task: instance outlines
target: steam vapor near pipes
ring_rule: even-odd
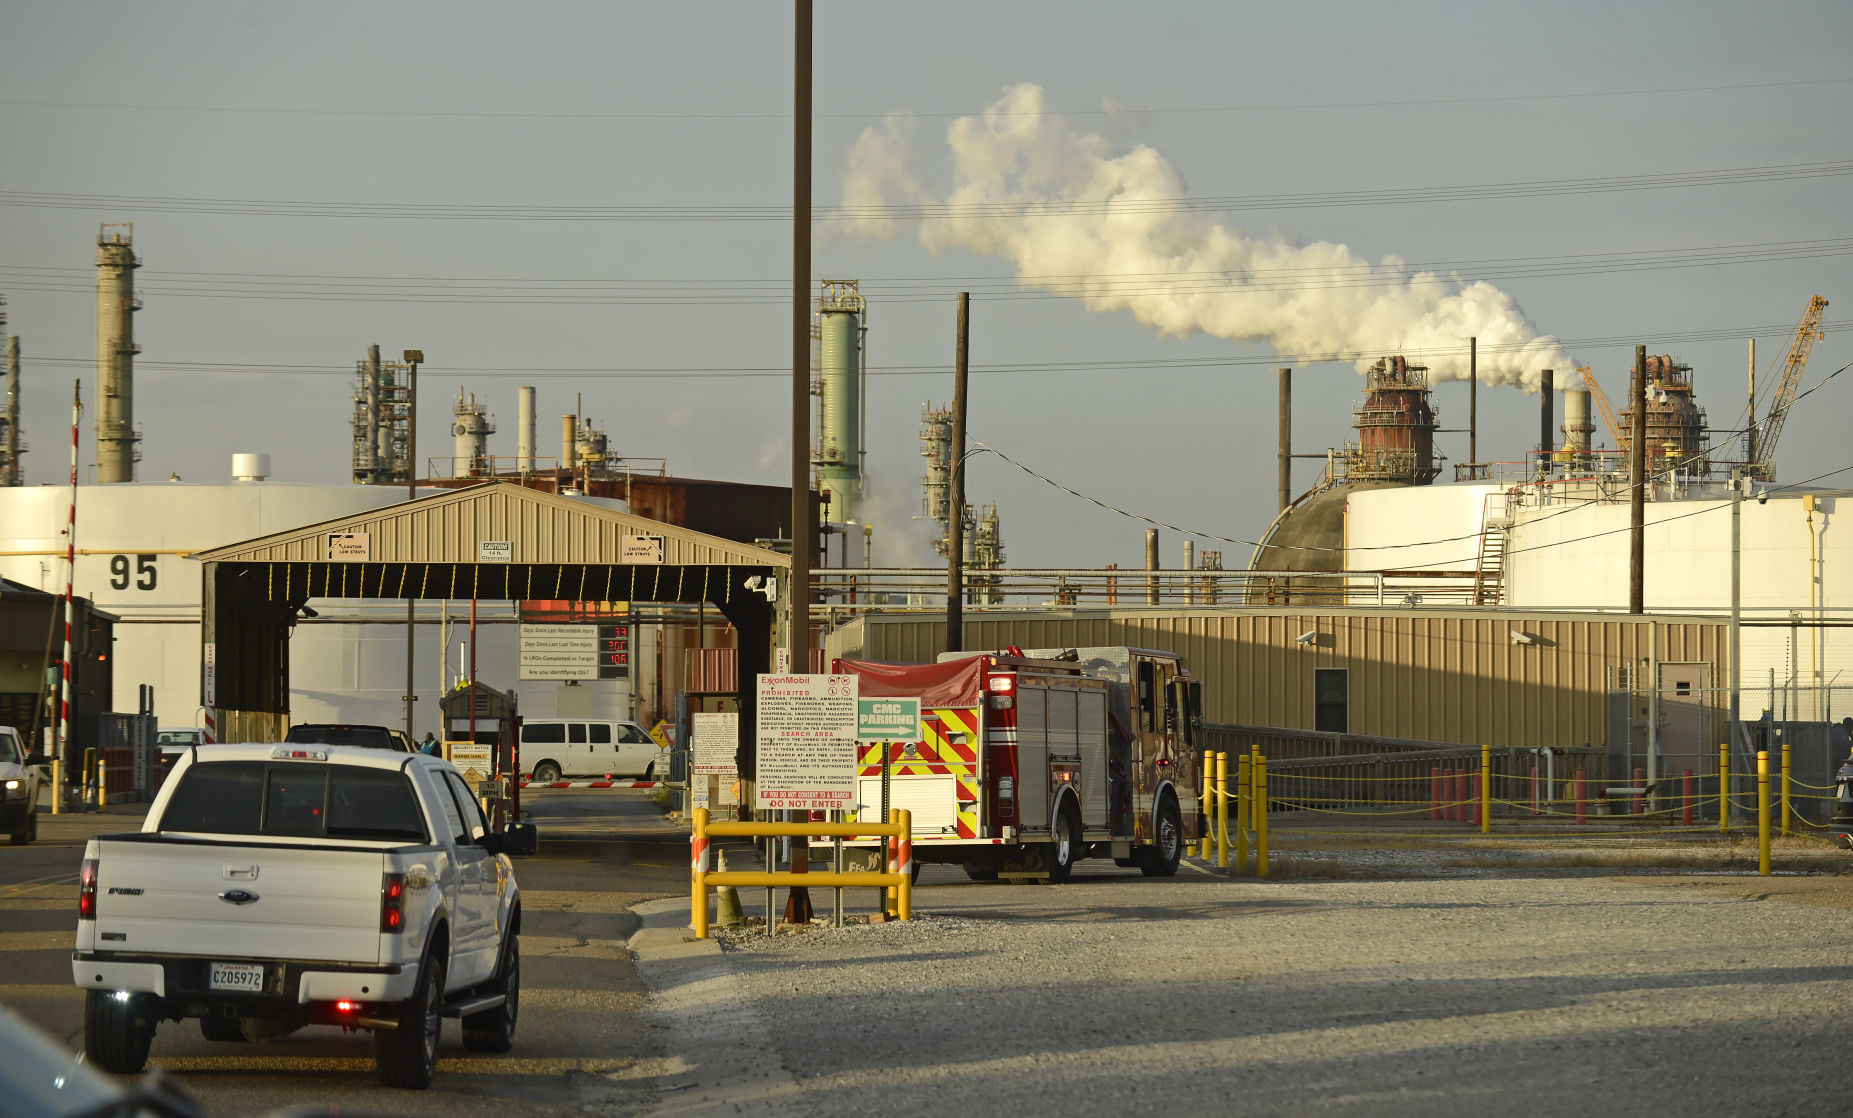
[[[1042,87],[1024,82],[1009,89],[981,114],[951,121],[945,134],[954,169],[950,190],[938,197],[914,172],[913,117],[897,113],[866,129],[851,147],[842,176],[844,226],[862,236],[895,237],[910,229],[928,251],[959,248],[1009,261],[1023,285],[1077,297],[1090,311],[1129,311],[1136,320],[1174,337],[1203,333],[1230,340],[1266,342],[1281,353],[1343,355],[1361,372],[1385,354],[1403,354],[1428,366],[1435,381],[1467,376],[1466,338],[1479,338],[1479,375],[1484,382],[1538,391],[1541,369],[1572,367],[1557,339],[1541,334],[1512,297],[1489,283],[1409,268],[1395,255],[1372,264],[1341,243],[1299,243],[1281,234],[1251,235],[1178,204],[1188,193],[1182,176],[1164,156],[1144,144],[1116,154],[1109,140],[1047,113]]]

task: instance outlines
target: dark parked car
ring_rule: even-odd
[[[407,753],[418,752],[405,732],[376,725],[344,724],[300,724],[291,727],[284,739],[286,743],[305,744],[345,745],[387,749]]]

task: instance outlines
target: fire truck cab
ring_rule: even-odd
[[[838,658],[831,670],[858,676],[862,697],[916,697],[921,705],[921,736],[917,741],[861,743],[854,818],[879,819],[887,809],[912,811],[914,860],[961,865],[974,880],[1015,877],[1066,881],[1082,857],[1106,857],[1155,877],[1175,874],[1189,837],[1199,834],[1200,764],[1195,737],[1202,696],[1175,653],[1119,646],[1001,651],[949,656],[934,664],[902,665]]]

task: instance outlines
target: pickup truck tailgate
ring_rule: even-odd
[[[381,952],[380,911],[386,852],[322,847],[255,846],[195,841],[101,840],[98,861],[96,935],[98,948],[135,952],[377,963]]]

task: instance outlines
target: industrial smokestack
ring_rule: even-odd
[[[1587,388],[1577,389],[1565,389],[1564,394],[1564,423],[1561,429],[1565,437],[1565,448],[1573,455],[1587,455],[1590,451],[1590,437],[1595,429],[1590,419],[1591,395]]]
[[[517,469],[524,472],[534,469],[534,456],[536,437],[536,389],[531,386],[522,386],[519,391],[518,420],[518,450]]]
[[[1158,529],[1152,528],[1145,531],[1145,564],[1147,572],[1155,572],[1160,569],[1159,556]],[[1147,575],[1147,605],[1157,605],[1159,601],[1159,583],[1156,575]]]
[[[1541,376],[1540,430],[1540,440],[1538,446],[1541,457],[1540,466],[1542,470],[1548,471],[1552,446],[1552,437],[1554,422],[1554,369],[1543,369]]]
[[[1469,463],[1476,464],[1480,461],[1477,454],[1477,337],[1470,337],[1469,364],[1468,374],[1469,384]]]
[[[97,260],[97,365],[98,391],[96,433],[97,448],[96,479],[99,483],[133,482],[137,439],[133,423],[133,356],[138,349],[133,340],[132,314],[137,309],[132,272],[141,264],[132,249],[132,224],[104,224],[99,228]]]
[[[562,446],[560,461],[562,468],[569,470],[574,469],[576,464],[576,443],[577,415],[569,413],[562,416]]]
[[[1291,368],[1282,367],[1278,370],[1279,392],[1278,440],[1278,499],[1280,511],[1288,508],[1291,502]]]
[[[20,403],[20,343],[17,334],[7,338],[7,367],[5,465],[4,475],[0,475],[0,485],[15,487],[22,485],[23,477],[19,441]]]

